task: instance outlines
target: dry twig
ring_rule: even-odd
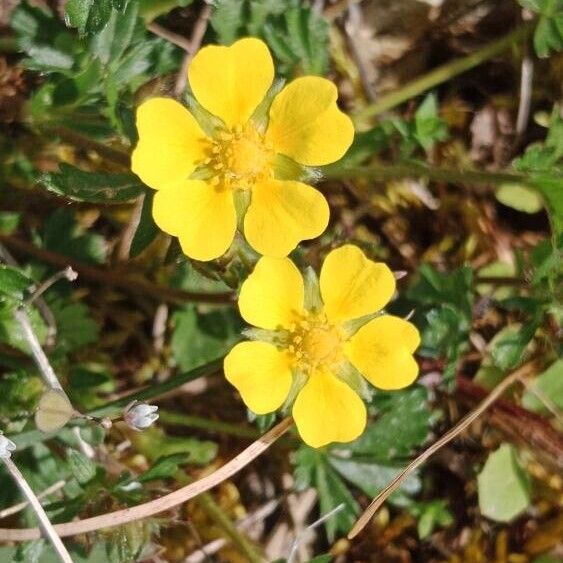
[[[73,521],[55,525],[54,529],[62,537],[86,533],[105,528],[117,526],[152,516],[175,507],[193,498],[230,478],[264,452],[293,425],[292,417],[287,417],[233,459],[211,474],[203,478],[164,496],[139,505],[82,520]],[[37,528],[17,529],[5,528],[0,530],[0,541],[26,541],[41,538],[41,530]]]
[[[414,471],[423,464],[436,452],[463,432],[493,404],[511,385],[529,375],[535,369],[535,363],[532,361],[527,363],[507,377],[493,389],[489,395],[471,412],[467,415],[455,426],[414,460],[400,473],[377,495],[357,521],[349,533],[347,538],[352,539],[358,535],[377,511],[387,499],[408,477]]]

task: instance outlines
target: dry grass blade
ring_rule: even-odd
[[[408,476],[420,466],[436,452],[459,435],[466,429],[490,407],[511,385],[529,375],[535,369],[535,363],[532,361],[527,363],[504,379],[493,390],[477,407],[466,416],[453,428],[427,449],[394,478],[385,489],[378,494],[359,518],[349,533],[347,538],[352,539],[360,533],[377,511],[394,491],[405,481]]]
[[[152,516],[175,507],[214,487],[220,483],[230,478],[264,452],[293,425],[292,417],[287,417],[238,455],[215,472],[173,492],[148,502],[136,506],[90,518],[55,525],[54,529],[59,536],[63,537],[86,533],[109,527],[118,526]],[[40,528],[15,529],[5,528],[0,530],[0,542],[9,541],[26,541],[41,538],[41,532]]]

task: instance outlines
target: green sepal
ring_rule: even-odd
[[[302,390],[308,379],[308,376],[303,372],[299,370],[293,370],[292,375],[292,383],[287,397],[284,403],[281,408],[282,412],[286,413],[292,406],[298,394]]]
[[[371,401],[373,393],[373,389],[359,371],[349,362],[345,360],[345,361],[341,363],[335,374],[339,379],[345,383],[357,393],[364,401],[369,402]]]
[[[316,273],[312,267],[308,266],[305,270],[303,275],[304,283],[304,306],[306,310],[313,313],[316,313],[323,309],[323,304],[320,292],[319,281]]]

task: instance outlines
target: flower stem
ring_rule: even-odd
[[[159,410],[160,422],[171,425],[175,425],[204,430],[216,433],[227,434],[242,438],[255,439],[259,437],[260,433],[253,428],[216,420],[212,420],[207,418],[179,413],[166,410]]]
[[[326,177],[330,179],[360,177],[370,179],[393,179],[419,177],[425,177],[433,181],[460,184],[490,184],[499,185],[505,183],[517,183],[524,184],[528,183],[528,179],[525,175],[507,172],[488,172],[484,171],[431,167],[416,163],[402,163],[398,164],[384,165],[376,164],[358,167],[342,168],[334,168],[327,172]]]
[[[391,109],[416,96],[448,80],[473,68],[511,48],[514,44],[524,38],[530,31],[530,25],[523,25],[501,38],[465,57],[446,63],[423,76],[408,83],[396,91],[382,97],[374,103],[368,105],[360,110],[352,117],[357,124]]]

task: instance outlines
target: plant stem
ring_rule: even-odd
[[[412,98],[446,81],[475,67],[507,50],[527,35],[530,30],[530,25],[524,25],[517,28],[512,32],[467,56],[447,63],[437,68],[425,75],[406,84],[398,90],[380,98],[377,102],[368,105],[360,110],[353,117],[357,124],[391,109]]]
[[[226,434],[242,438],[255,439],[260,435],[258,431],[253,428],[225,422],[192,415],[187,415],[166,410],[159,409],[159,421],[165,424],[184,426],[186,427],[200,429],[215,433]]]
[[[526,184],[528,180],[525,175],[513,173],[496,172],[430,167],[415,163],[402,163],[398,164],[384,165],[376,164],[358,167],[342,168],[335,167],[327,171],[326,178],[333,179],[360,177],[370,179],[393,179],[419,177],[425,177],[433,181],[460,184],[492,184],[497,185],[505,183],[515,183]]]
[[[37,497],[13,461],[9,458],[1,458],[18,487],[26,498],[33,509],[39,521],[40,527],[48,538],[56,552],[60,560],[64,563],[73,563],[71,558],[62,541],[54,529],[54,528]]]
[[[32,244],[9,235],[0,235],[0,241],[13,251],[31,256],[37,259],[59,267],[65,267],[70,266],[84,279],[107,286],[111,285],[129,293],[149,295],[161,301],[182,304],[188,302],[221,303],[232,303],[234,294],[230,292],[222,293],[206,293],[192,292],[152,283],[142,279],[132,278],[115,269],[111,270],[84,264],[52,251],[38,247]]]
[[[240,532],[236,528],[232,521],[215,501],[210,493],[202,493],[197,499],[198,503],[202,508],[228,536],[244,558],[251,563],[262,563],[264,560],[258,553],[254,545]]]
[[[62,537],[72,536],[121,525],[153,516],[178,506],[232,477],[263,453],[293,426],[293,421],[292,417],[287,417],[251,444],[239,454],[211,474],[204,477],[177,490],[163,496],[138,505],[80,520],[74,520],[54,525],[55,531]],[[16,529],[3,527],[0,531],[0,542],[11,541],[25,541],[40,538],[42,531],[38,528]]]
[[[16,320],[20,325],[22,329],[22,333],[29,347],[38,368],[47,386],[52,389],[65,393],[57,377],[34,332],[27,312],[23,308],[19,308],[14,311],[14,316]]]
[[[131,402],[135,400],[140,401],[145,401],[150,400],[165,394],[195,379],[215,373],[221,370],[222,367],[223,357],[189,371],[172,377],[163,383],[149,385],[144,388],[89,412],[84,415],[98,418],[107,416],[120,411]],[[10,437],[20,451],[28,447],[37,442],[51,438],[57,434],[47,434],[43,433],[38,430],[30,430]],[[77,421],[76,426],[85,423]]]

